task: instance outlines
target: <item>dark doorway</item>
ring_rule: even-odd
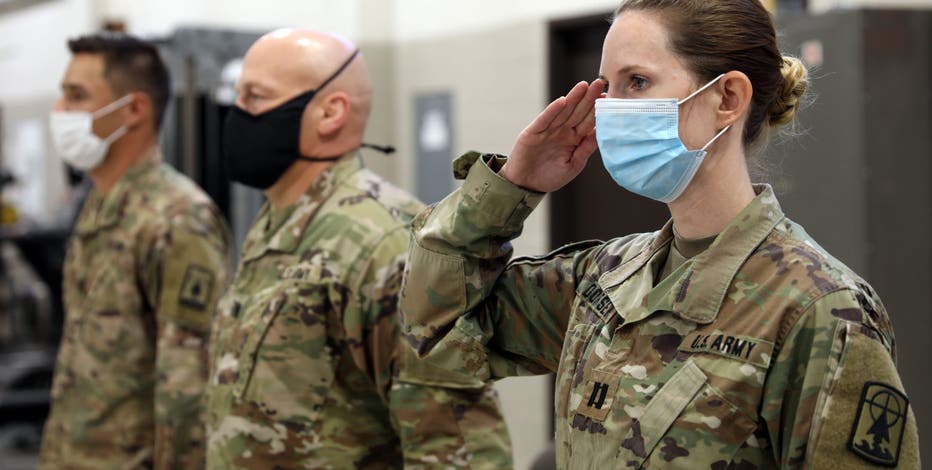
[[[597,151],[590,159],[585,169],[574,181],[550,196],[551,244],[554,248],[576,241],[591,239],[607,240],[628,234],[659,229],[670,217],[665,205],[636,195],[621,188],[612,179],[603,166],[600,155]],[[563,95],[574,85],[583,80],[591,80],[598,76],[603,40],[610,26],[611,12],[604,14],[551,22],[549,33],[549,92],[551,100]]]

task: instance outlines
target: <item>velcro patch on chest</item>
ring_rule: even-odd
[[[581,289],[581,294],[586,303],[602,318],[607,318],[610,313],[614,311],[614,307],[609,297],[597,283],[593,283]]]
[[[285,280],[312,281],[320,279],[324,271],[323,268],[319,262],[313,263],[303,262],[297,264],[285,267],[281,273],[281,278]]]
[[[767,368],[771,362],[773,351],[773,343],[761,339],[738,335],[732,335],[717,331],[712,333],[704,332],[695,332],[686,337],[679,347],[681,351],[697,353],[709,353],[749,363],[760,367]]]
[[[600,422],[606,419],[613,406],[614,399],[619,385],[620,376],[602,371],[591,371],[587,378],[584,386],[582,392],[581,400],[576,409],[576,413],[593,419]]]

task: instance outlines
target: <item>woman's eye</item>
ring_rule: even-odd
[[[631,88],[636,91],[641,91],[647,86],[648,82],[645,78],[638,76],[633,76],[631,79]]]

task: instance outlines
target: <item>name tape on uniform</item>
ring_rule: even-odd
[[[765,368],[769,366],[773,350],[773,343],[756,338],[737,335],[731,335],[717,331],[712,333],[704,332],[695,332],[686,337],[681,344],[679,349],[686,352],[709,353],[739,360]]]

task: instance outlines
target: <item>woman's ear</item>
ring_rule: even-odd
[[[343,92],[335,92],[328,95],[325,99],[320,108],[320,118],[317,124],[317,130],[320,135],[325,136],[331,136],[339,132],[345,125],[349,118],[351,106],[349,96]]]
[[[727,126],[736,124],[746,115],[750,106],[753,94],[753,90],[752,85],[749,79],[743,72],[737,71],[730,71],[723,76],[716,87],[722,98],[721,102],[717,111],[717,128],[721,129]]]

